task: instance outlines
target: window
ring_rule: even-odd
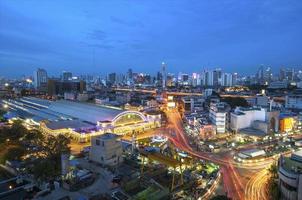
[[[96,145],[99,146],[100,145],[100,141],[98,140],[96,140]]]

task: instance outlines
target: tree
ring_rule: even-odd
[[[45,140],[45,136],[41,131],[37,129],[32,129],[34,130],[31,130],[22,138],[25,143],[30,144],[37,146],[40,144],[41,144],[41,142]]]
[[[6,135],[9,140],[15,143],[16,142],[18,142],[20,138],[21,138],[27,134],[28,134],[28,130],[24,127],[21,120],[15,120],[12,125],[7,131],[7,135]]]
[[[275,162],[274,164],[272,164],[268,170],[272,178],[273,177],[274,179],[278,178],[278,168]]]
[[[55,163],[54,164],[51,160],[45,159],[38,159],[34,161],[30,167],[28,167],[28,171],[34,176],[35,180],[40,181],[47,181],[52,180],[56,177],[60,175],[60,171],[57,170]]]
[[[227,196],[223,195],[218,195],[213,197],[209,200],[229,200],[229,198]]]
[[[248,105],[247,101],[244,98],[240,97],[224,97],[226,98],[222,98],[221,101],[224,102],[228,103],[231,107],[232,108],[236,108],[238,106],[243,107],[247,107]]]
[[[26,152],[26,150],[21,146],[14,146],[16,147],[11,147],[4,155],[2,159],[4,160],[2,161],[11,160],[9,161],[16,160],[20,160],[22,156],[24,156]]]
[[[280,199],[280,193],[278,184],[276,180],[278,177],[278,168],[275,162],[274,164],[272,164],[268,170],[270,177],[268,181],[269,193],[270,194],[269,196],[271,200],[276,200]]]

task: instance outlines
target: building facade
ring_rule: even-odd
[[[118,139],[117,135],[110,133],[105,133],[105,134],[98,136],[92,137],[91,142],[91,146],[89,154],[89,159],[94,162],[96,162],[102,165],[107,166],[113,167],[118,165],[122,163],[123,161],[122,153],[123,153],[121,142]]]
[[[285,106],[286,108],[295,109],[302,109],[302,92],[299,94],[290,94],[286,96],[285,101]]]
[[[223,102],[219,102],[221,103],[211,103],[210,106],[209,118],[212,123],[216,126],[216,132],[219,133],[224,133],[228,130],[229,126],[229,115],[230,109],[231,109],[229,105]]]
[[[282,199],[291,200],[302,200],[302,150],[292,153],[291,157],[287,157],[281,156],[278,163],[278,168],[279,182],[278,182],[281,193],[281,197]]]
[[[265,121],[266,119],[266,113],[265,109],[261,108],[256,108],[252,107],[250,108],[236,108],[235,111],[231,113],[231,121],[230,128],[235,132],[237,132],[241,129],[251,127],[253,122],[258,120],[259,121]]]
[[[39,68],[34,72],[34,87],[39,90],[42,90],[47,88],[47,82],[48,78],[46,70]]]

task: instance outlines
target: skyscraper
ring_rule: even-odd
[[[213,71],[213,86],[218,87],[216,86],[220,86],[222,85],[221,83],[222,79],[221,81],[222,76],[222,72],[220,68],[216,69]]]
[[[166,63],[162,62],[162,86],[164,90],[166,87],[166,77],[167,79],[166,72],[166,67],[167,67]]]
[[[115,73],[110,73],[108,76],[108,83],[112,85],[116,83],[117,78],[117,74]]]
[[[127,74],[127,79],[128,81],[132,81],[133,79],[133,72],[131,68],[129,68]]]
[[[233,86],[237,84],[238,73],[233,73],[232,76],[232,84]]]
[[[258,84],[263,84],[261,85],[265,84],[266,85],[271,82],[272,78],[272,72],[270,67],[268,67],[265,69],[263,65],[261,65],[257,72],[256,76],[256,80]]]
[[[224,73],[222,74],[222,78],[221,85],[224,86],[232,86],[232,82],[233,82],[232,78],[232,74],[230,73]]]
[[[45,88],[46,89],[47,84],[47,80],[48,78],[46,70],[39,68],[35,71],[34,72],[34,85],[36,89],[41,89]]]
[[[72,73],[67,71],[63,71],[62,75],[62,79],[63,81],[67,81],[72,79]]]

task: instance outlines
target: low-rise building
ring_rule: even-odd
[[[183,105],[184,103],[184,108],[186,112],[194,112],[203,110],[204,102],[205,102],[204,98],[200,97],[185,97],[182,99]]]
[[[110,167],[116,166],[123,162],[122,152],[122,145],[120,141],[118,140],[118,136],[114,134],[110,133],[105,133],[105,134],[98,136],[93,137],[91,140],[91,147],[89,155],[89,159],[94,162],[96,162],[105,166],[112,166]]]
[[[40,125],[41,130],[48,134],[66,134],[71,136],[78,141],[82,142],[86,142],[90,140],[91,136],[108,132],[110,132],[121,135],[134,132],[138,133],[153,128],[157,128],[161,126],[161,114],[155,113],[147,113],[122,109],[108,106],[98,106],[94,104],[63,100],[53,101],[29,97],[24,97],[24,98],[0,101],[4,104],[7,105],[8,109],[16,114],[16,116],[27,121],[33,121],[36,125]]]
[[[298,119],[298,117],[292,114],[291,114],[284,113],[280,114],[280,124],[279,128],[280,126],[280,130],[281,132],[285,132],[287,133],[295,130],[297,125]]]
[[[288,86],[288,82],[286,81],[275,81],[270,83],[268,88],[271,89],[286,89]]]
[[[302,109],[302,91],[298,90],[300,91],[295,92],[291,94],[288,94],[285,99],[285,106],[286,108],[295,109]]]
[[[265,109],[256,107],[245,108],[239,107],[237,108],[236,108],[234,112],[231,113],[231,122],[230,127],[233,131],[237,132],[241,129],[251,127],[253,122],[258,120],[259,121],[265,121],[266,117],[266,113]]]

